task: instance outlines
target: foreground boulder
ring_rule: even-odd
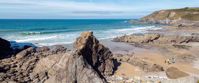
[[[105,83],[107,82],[104,76],[113,74],[113,70],[114,66],[112,58],[112,54],[109,49],[100,44],[98,40],[94,37],[92,32],[85,32],[81,34],[81,35],[76,41],[74,45],[75,49],[75,50],[69,53],[66,53],[62,56],[60,56],[59,60],[55,59],[53,61],[52,57],[47,57],[49,61],[49,63],[53,63],[50,65],[51,64],[47,64],[47,66],[45,66],[47,70],[49,75],[49,79],[45,81],[47,82],[45,83]],[[46,61],[45,60],[41,62],[37,65],[44,65],[41,63]],[[44,72],[42,71],[36,71],[39,72]],[[42,67],[44,66],[39,66]],[[44,68],[39,68],[42,69]]]
[[[78,54],[81,54],[83,57],[88,63],[89,64],[97,71],[99,71],[101,74],[106,75],[112,75],[113,73],[113,69],[114,65],[113,62],[112,58],[113,60],[113,55],[109,49],[105,47],[101,44],[100,44],[98,40],[94,37],[92,32],[85,32],[83,33],[82,33],[80,37],[79,37],[75,43],[74,47],[78,50]]]
[[[72,83],[105,83],[107,82],[104,76],[113,74],[113,70],[114,66],[112,58],[112,54],[109,49],[100,44],[98,40],[94,37],[92,32],[85,32],[81,34],[81,35],[76,41],[74,45],[74,46],[76,50],[70,53],[67,53],[61,57],[58,63],[55,63],[55,65],[50,67],[51,69],[49,73],[50,73],[49,79],[45,82],[48,83]]]

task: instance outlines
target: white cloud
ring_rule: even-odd
[[[3,0],[5,1],[0,1],[0,18],[3,16],[11,14],[18,14],[17,17],[22,17],[27,16],[31,17],[31,15],[40,16],[40,17],[44,16],[44,17],[57,15],[56,16],[58,17],[63,16],[61,17],[78,16],[96,16],[94,17],[101,16],[121,16],[124,14],[130,13],[131,11],[136,10],[131,7],[112,4],[108,4],[85,2],[64,1],[54,1],[48,0],[44,1],[38,0],[33,1],[27,0]]]
[[[189,6],[197,6],[199,2],[198,0],[193,0],[184,2],[179,2],[179,0],[172,1],[170,0],[169,1],[165,0],[161,1],[157,0],[152,1],[150,0],[100,0],[100,3],[99,0],[72,0],[0,0],[0,18],[56,18],[81,17],[96,17],[100,18],[107,17],[128,17],[146,15],[151,12],[154,11],[161,9],[177,8]]]
[[[64,1],[37,1],[21,0],[7,0],[5,1],[0,1],[0,4],[4,4],[6,5],[1,5],[0,7],[6,7],[16,9],[21,9],[19,8],[24,9],[25,7],[28,11],[28,8],[37,9],[41,9],[52,10],[69,11],[107,11],[112,12],[110,11],[117,12],[121,12],[132,11],[133,9],[134,8],[119,5],[107,4],[101,4],[86,2],[80,2]]]

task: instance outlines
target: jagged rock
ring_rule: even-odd
[[[79,38],[77,38],[77,39],[74,46],[78,51],[79,54],[83,56],[83,57],[88,63],[89,64],[97,71],[98,71],[102,74],[105,75],[109,75],[113,74],[113,67],[114,67],[112,55],[113,57],[113,55],[109,49],[105,47],[101,44],[99,42],[93,35],[93,32],[83,32]]]
[[[85,32],[81,34],[81,35],[76,41],[74,46],[76,49],[76,50],[69,53],[64,54],[56,64],[56,61],[48,59],[53,65],[48,64],[47,69],[51,69],[49,71],[49,79],[45,82],[48,83],[60,83],[64,82],[69,83],[106,83],[106,79],[105,79],[104,75],[109,75],[113,73],[113,67],[114,67],[112,59],[112,54],[107,48],[100,44],[98,40],[94,37],[92,32]],[[49,57],[47,58],[51,58],[53,57]]]
[[[62,46],[44,47],[30,47],[26,49],[21,51],[14,56],[10,58],[2,60],[0,60],[0,82],[11,82],[9,81],[24,83],[106,83],[105,75],[109,75],[113,74],[113,69],[114,67],[112,55],[111,51],[107,48],[100,44],[98,40],[94,37],[92,32],[85,32],[81,34],[81,35],[77,40],[74,46],[75,46],[75,50],[70,52],[66,52],[66,48]]]
[[[175,79],[188,76],[190,75],[186,73],[182,71],[181,71],[178,69],[174,67],[169,67],[166,71],[167,78],[168,77],[171,79]]]
[[[73,82],[80,83],[104,83],[106,82],[105,78],[100,74],[100,72],[95,70],[86,60],[81,54],[80,56],[77,52],[77,54],[75,54],[69,58],[69,60],[67,64],[68,65],[67,67],[66,74],[67,72],[66,82],[68,83],[70,82],[75,83]]]

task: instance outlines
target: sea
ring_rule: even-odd
[[[160,26],[151,24],[143,24],[135,22],[136,23],[130,22],[132,23],[128,22],[132,19],[1,19],[0,22],[0,37],[6,39],[10,41],[13,41],[21,43],[32,43],[39,46],[50,46],[60,44],[72,44],[80,34],[81,32],[88,31],[93,31],[94,34],[99,40],[112,39],[112,38],[124,35],[139,33],[146,33],[148,29],[149,30],[160,29]]]

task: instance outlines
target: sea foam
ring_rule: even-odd
[[[32,43],[39,46],[47,46],[59,44],[70,44],[74,42],[79,35],[80,37],[80,33],[86,31],[93,31],[95,36],[99,39],[101,40],[114,38],[115,37],[137,33],[146,33],[148,29],[149,30],[153,30],[160,29],[159,27],[155,25],[145,24],[129,23],[129,19],[111,19],[101,20],[103,19],[95,20],[90,19],[86,20],[19,20],[2,20],[2,23],[0,23],[1,27],[0,28],[0,37],[11,41],[15,41],[21,43]]]
[[[17,37],[19,38],[14,41],[19,42],[30,42],[35,44],[39,46],[50,46],[60,44],[70,44],[74,42],[76,38],[80,35],[81,32],[84,32],[82,31],[76,31],[78,32],[73,32],[57,33],[50,34],[38,35],[23,36]],[[114,38],[119,36],[132,34],[137,33],[146,33],[148,29],[149,30],[156,30],[161,29],[160,27],[152,26],[136,27],[132,26],[131,28],[115,29],[103,30],[90,30],[94,32],[94,34],[99,40],[108,39]]]

